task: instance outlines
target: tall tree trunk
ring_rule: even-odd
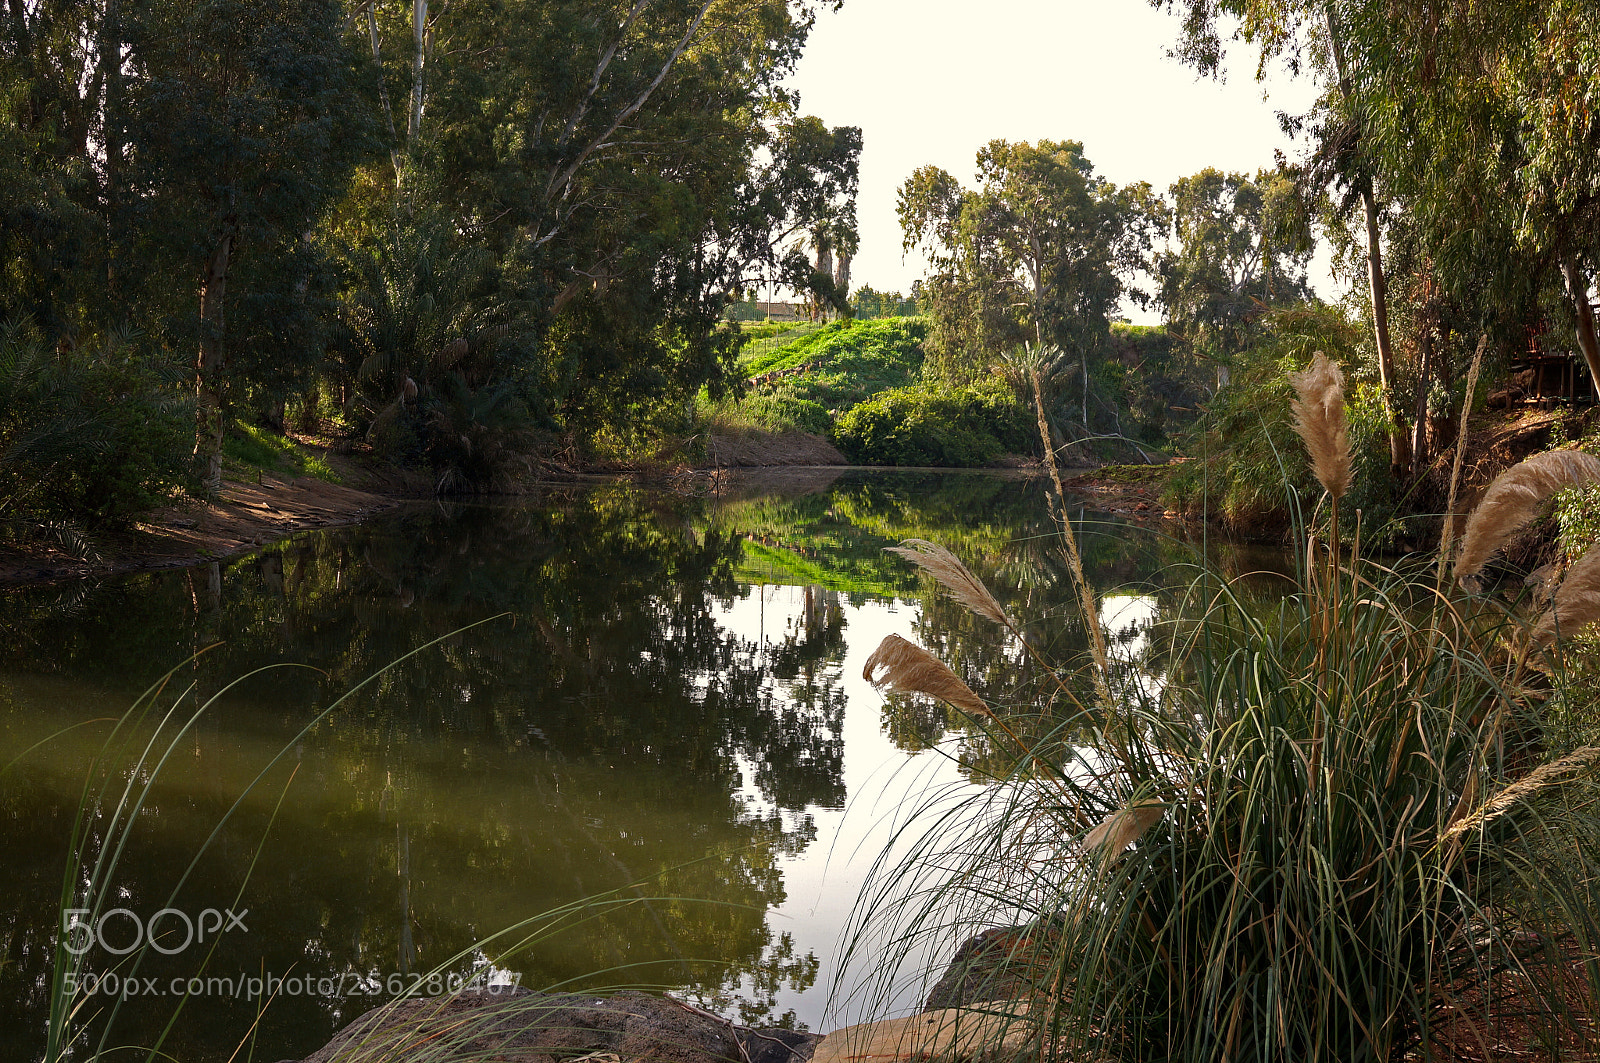
[[[1597,338],[1594,316],[1588,297],[1588,281],[1579,269],[1576,262],[1570,260],[1563,263],[1562,269],[1569,297],[1572,301],[1577,323],[1577,339],[1591,376],[1591,384],[1600,399],[1600,342]]]
[[[1413,480],[1420,479],[1427,469],[1431,458],[1431,442],[1429,436],[1428,398],[1434,370],[1435,341],[1434,330],[1432,324],[1424,324],[1419,338],[1420,360],[1418,385],[1415,405],[1411,451],[1411,476]]]
[[[1382,256],[1380,231],[1374,194],[1369,180],[1361,192],[1367,239],[1367,258],[1370,296],[1373,310],[1373,325],[1379,366],[1382,397],[1388,421],[1392,471],[1398,474],[1407,466],[1404,422],[1393,405],[1394,362],[1388,324],[1387,305],[1387,285]]]
[[[97,43],[97,60],[100,66],[100,79],[104,87],[100,118],[100,130],[105,160],[104,175],[107,293],[113,303],[117,303],[118,277],[118,252],[120,245],[120,214],[124,160],[121,121],[123,95],[121,27],[117,0],[106,0]]]
[[[386,83],[383,74],[380,45],[375,17],[375,3],[369,3],[366,7],[366,17],[370,44],[376,73],[380,99],[390,138],[389,152],[395,175],[396,189],[400,187],[403,173],[400,144],[394,121],[394,115]]]
[[[207,263],[201,290],[201,329],[196,382],[197,413],[196,460],[205,462],[201,485],[207,497],[215,497],[221,490],[221,461],[224,430],[223,379],[225,365],[225,306],[226,284],[231,255],[232,232],[226,230]]]
[[[1403,473],[1407,465],[1405,426],[1393,403],[1394,364],[1387,317],[1387,283],[1383,264],[1377,206],[1371,177],[1362,180],[1360,190],[1366,233],[1369,288],[1373,311],[1374,334],[1379,364],[1381,393],[1388,427],[1392,472],[1396,477]],[[1340,93],[1348,105],[1352,101],[1353,93],[1335,14],[1330,5],[1324,13]]]
[[[415,151],[424,107],[424,79],[428,38],[427,26],[428,10],[428,0],[413,0],[413,28],[414,50],[411,103],[408,121],[408,145]]]

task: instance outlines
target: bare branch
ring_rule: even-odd
[[[570,164],[553,175],[544,195],[545,203],[565,192],[573,178],[594,152],[603,144],[634,114],[641,109],[665,79],[672,68],[693,40],[715,0],[705,1],[680,40],[650,83],[635,100],[620,112],[605,131],[591,141]]]

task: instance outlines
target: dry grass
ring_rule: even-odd
[[[991,716],[989,708],[971,689],[942,662],[923,649],[897,635],[887,635],[866,662],[862,674],[869,683],[895,691],[925,694],[942,700],[961,710],[977,716]]]
[[[1572,450],[1546,452],[1529,458],[1500,474],[1492,483],[1468,519],[1455,569],[1457,579],[1474,576],[1501,546],[1536,514],[1541,504],[1560,489],[1600,481],[1600,458]]]
[[[963,563],[944,547],[922,539],[906,539],[900,546],[887,548],[888,551],[910,560],[936,579],[955,599],[979,616],[1015,630],[1015,625],[985,585],[967,569]]]
[[[1519,803],[1529,800],[1542,790],[1571,781],[1574,776],[1588,768],[1600,755],[1600,746],[1586,746],[1567,755],[1541,765],[1517,780],[1503,787],[1479,809],[1452,824],[1441,836],[1445,839],[1453,838],[1467,831],[1490,823],[1502,816]]]
[[[1165,803],[1153,801],[1133,802],[1116,810],[1105,818],[1084,837],[1082,844],[1085,851],[1092,854],[1100,853],[1106,862],[1114,860],[1136,842],[1142,834],[1161,819],[1166,809]]]
[[[1566,576],[1555,591],[1552,604],[1535,625],[1529,637],[1534,646],[1548,645],[1558,637],[1568,637],[1575,634],[1582,628],[1600,618],[1600,550],[1591,549],[1582,559],[1568,569]]]
[[[1291,404],[1295,430],[1305,443],[1316,477],[1336,503],[1347,491],[1352,481],[1352,467],[1345,407],[1343,375],[1339,365],[1329,362],[1322,352],[1317,352],[1310,367],[1288,377],[1298,396]]]

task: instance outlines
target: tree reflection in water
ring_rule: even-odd
[[[637,900],[508,962],[532,985],[634,981],[676,986],[743,1022],[794,1021],[775,1003],[814,984],[822,941],[799,941],[770,927],[768,914],[785,901],[784,866],[816,847],[815,811],[844,808],[844,662],[851,611],[872,600],[920,602],[914,633],[996,705],[1023,717],[1049,706],[1047,677],[1005,636],[935,593],[882,547],[914,535],[950,544],[995,591],[1050,659],[1070,663],[1085,646],[1038,482],[987,475],[849,475],[784,493],[747,489],[740,497],[684,498],[618,486],[560,489],[514,505],[429,507],[370,526],[305,536],[239,562],[6,596],[0,606],[0,761],[72,722],[116,713],[165,668],[218,641],[180,673],[202,699],[252,670],[292,660],[312,668],[272,669],[227,692],[166,771],[116,874],[120,906],[152,913],[240,788],[322,706],[381,668],[381,675],[309,735],[223,832],[179,901],[194,910],[234,897],[248,871],[249,934],[222,938],[208,972],[316,976],[424,971],[510,922],[608,890]],[[46,1000],[63,851],[85,766],[105,731],[82,727],[33,754],[0,783],[6,864],[0,871],[0,1059],[33,1058]],[[258,1031],[266,1058],[307,1053],[373,1000],[313,994],[274,1000]],[[233,1045],[256,1018],[257,1002],[208,997],[188,1004],[169,1050],[183,1059]],[[1085,537],[1092,581],[1168,598],[1146,578],[1160,544],[1122,533]],[[891,699],[882,724],[902,750],[926,749],[966,730],[946,709]],[[730,611],[773,582],[797,587],[797,602],[769,632],[729,624]],[[172,1008],[159,1000],[127,1009],[121,1042],[151,1041]],[[960,756],[974,770],[995,754],[966,731]],[[147,974],[192,973],[193,955],[147,963]],[[421,644],[442,637],[442,645],[385,668]]]

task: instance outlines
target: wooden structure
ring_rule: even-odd
[[[1575,346],[1575,338],[1560,343],[1547,328],[1530,335],[1526,351],[1511,361],[1507,392],[1508,404],[1551,406],[1556,405],[1586,405],[1596,403],[1595,386],[1585,360]]]

